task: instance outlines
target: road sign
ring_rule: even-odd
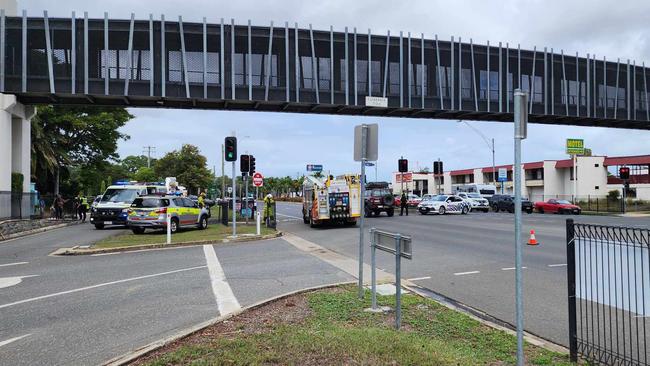
[[[410,173],[395,173],[396,175],[396,183],[402,183],[402,181],[406,183],[411,182],[412,182],[413,178],[413,173],[409,172]]]
[[[306,167],[306,169],[307,171],[320,172],[323,170],[323,166],[319,164],[320,165],[312,164],[308,164]]]
[[[507,169],[505,168],[499,168],[498,173],[498,180],[499,182],[503,182],[507,181]]]
[[[263,185],[263,176],[261,173],[257,172],[255,172],[252,177],[252,182],[255,187],[262,187]]]
[[[572,139],[570,138],[566,140],[566,153],[570,155],[584,155],[585,151],[584,144],[584,140],[582,139]]]
[[[365,99],[365,103],[367,107],[384,107],[384,108],[388,107],[388,98],[382,97],[370,96],[366,96]]]
[[[230,187],[227,187],[227,191],[228,193],[232,193],[232,186],[228,186]]]
[[[378,161],[378,124],[366,124],[364,125],[359,125],[355,126],[354,139],[354,161],[360,161],[364,160],[371,161]],[[366,145],[365,150],[365,156],[362,156],[362,149],[363,141],[362,139],[364,126],[366,126],[366,137],[365,141]]]

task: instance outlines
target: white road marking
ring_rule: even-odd
[[[92,254],[90,256],[96,257],[97,256],[102,256],[113,255],[122,254],[122,252],[110,252],[106,253],[102,253]]]
[[[0,347],[7,345],[18,340],[22,339],[31,335],[32,334],[26,334],[21,336],[9,339],[4,341],[0,341]]]
[[[428,276],[424,276],[426,277],[421,277],[406,279],[409,281],[416,281],[429,279],[432,277]]]
[[[21,283],[24,278],[28,278],[37,276],[39,275],[29,275],[27,276],[6,277],[0,277],[0,289],[9,287],[14,286]]]
[[[503,271],[514,270],[517,268],[515,267],[508,267],[500,269]],[[520,267],[523,269],[527,269],[527,267],[523,266],[525,267]]]
[[[548,265],[548,267],[556,267],[567,266],[567,264],[552,264]]]
[[[459,276],[473,274],[477,274],[481,272],[479,271],[469,271],[467,272],[462,272],[454,273],[455,276]]]
[[[16,262],[14,263],[0,264],[0,267],[10,266],[26,264],[30,263],[28,262]]]
[[[294,219],[302,220],[304,218],[300,217],[289,215],[278,213],[276,213],[277,216],[288,217]]]
[[[213,247],[212,245],[204,245],[203,247],[213,292],[216,299],[219,311],[222,316],[240,309],[241,307],[225,277],[224,271],[219,262]]]
[[[166,275],[200,269],[206,268],[208,266],[199,266],[186,268],[164,272],[154,274],[146,275],[124,279],[88,286],[70,290],[54,293],[18,301],[11,303],[0,305],[0,309],[7,308],[13,306],[36,301],[54,297],[88,290],[107,286],[117,284]]]

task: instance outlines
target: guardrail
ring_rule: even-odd
[[[650,318],[650,229],[608,226],[575,223],[569,218],[566,222],[569,326],[569,344],[571,360],[576,361],[579,355],[593,364],[614,365],[648,365],[648,334]]]

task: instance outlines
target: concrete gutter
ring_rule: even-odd
[[[245,236],[242,235],[235,239],[230,238],[215,240],[190,241],[167,244],[165,243],[147,244],[109,248],[97,248],[77,246],[70,248],[61,248],[49,255],[85,255],[102,254],[149,250],[164,249],[177,247],[192,246],[211,244],[221,244],[245,242],[270,239],[280,237],[284,234],[280,231],[276,232],[277,233],[258,236],[257,235]]]
[[[169,344],[198,332],[206,328],[229,319],[242,313],[262,306],[270,302],[276,301],[299,293],[357,283],[354,281],[340,282],[306,288],[289,292],[260,301],[237,310],[231,313],[217,317],[188,328],[179,331],[172,335],[112,359],[103,364],[107,366],[118,366],[130,363],[148,354]]]

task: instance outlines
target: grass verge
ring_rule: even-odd
[[[370,306],[368,293],[365,301],[358,301],[354,287],[345,286],[296,295],[270,303],[208,328],[169,345],[134,362],[139,365],[157,366],[170,365],[259,365],[263,364],[318,365],[360,364],[369,365],[498,365],[515,364],[516,338],[502,331],[491,328],[462,314],[449,309],[431,300],[409,294],[403,296],[403,327],[399,332],[393,329],[394,313],[374,314],[363,311]],[[527,365],[569,365],[568,356],[555,353],[530,345],[526,345]],[[379,304],[394,307],[394,297],[379,297]]]
[[[165,230],[148,231],[143,234],[138,235],[130,233],[113,236],[104,239],[94,244],[92,248],[109,248],[124,247],[147,244],[162,244],[166,242],[166,234]],[[226,226],[219,224],[210,224],[206,230],[190,229],[184,229],[172,235],[172,243],[217,240],[225,239],[227,236],[232,235],[232,226]],[[253,223],[249,225],[237,225],[237,234],[256,234],[256,227]],[[262,226],[260,234],[265,235],[275,233],[276,231]]]

